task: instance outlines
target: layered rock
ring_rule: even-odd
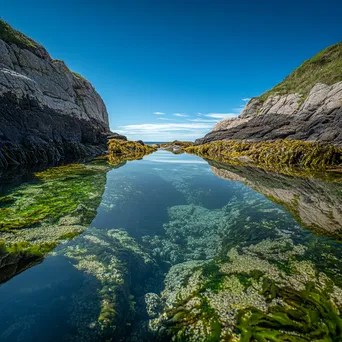
[[[106,149],[106,136],[109,132],[108,114],[104,102],[89,81],[85,79],[80,75],[69,70],[63,61],[53,60],[44,48],[19,32],[14,30],[2,20],[0,26],[0,167],[22,164],[55,163],[65,159],[83,158],[87,156],[103,153]]]
[[[203,138],[196,140],[197,145],[214,141],[238,139],[254,141],[284,139],[301,140],[328,143],[341,147],[342,143],[342,42],[328,48],[304,63],[282,82],[272,89],[261,96],[251,99],[237,118],[223,120],[215,125],[212,131]]]
[[[339,182],[334,182],[333,176],[328,180],[313,178],[304,178],[269,172],[259,168],[231,165],[211,161],[209,163],[214,174],[223,179],[242,182],[258,192],[263,194],[277,204],[282,206],[303,226],[312,231],[340,239],[342,235],[342,184]]]

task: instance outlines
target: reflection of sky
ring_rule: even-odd
[[[185,153],[176,155],[170,152],[162,150],[158,150],[158,151],[152,154],[145,156],[143,160],[145,161],[157,163],[162,163],[195,164],[207,164],[207,162],[206,162],[200,158],[194,155],[190,155]]]

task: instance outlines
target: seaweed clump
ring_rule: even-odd
[[[308,142],[297,140],[289,140],[285,139],[283,140],[256,142],[250,142],[234,140],[213,142],[201,145],[186,147],[186,152],[194,154],[213,160],[230,164],[241,165],[251,164],[267,170],[273,170],[282,173],[286,173],[304,175],[311,172],[314,173],[318,171],[342,169],[342,149],[332,145],[313,142]]]
[[[130,161],[134,160],[141,159],[146,155],[150,154],[156,151],[157,147],[149,145],[143,144],[142,142],[138,142],[126,140],[113,139],[109,139],[108,144],[108,152],[109,150],[108,160],[111,165],[115,165],[124,161]]]

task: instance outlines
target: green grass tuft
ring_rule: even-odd
[[[259,97],[259,100],[263,102],[267,100],[269,96],[278,94],[283,95],[294,93],[302,94],[305,99],[315,84],[322,83],[329,85],[342,81],[342,41],[323,50],[309,60],[307,60],[280,83]]]
[[[14,29],[7,23],[2,19],[0,19],[0,39],[3,40],[8,43],[12,43],[22,48],[26,48],[30,50],[33,50],[40,47],[40,45],[30,38],[26,36],[20,32]]]

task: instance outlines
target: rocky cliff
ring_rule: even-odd
[[[63,160],[70,160],[99,154],[106,150],[106,136],[109,132],[108,116],[104,102],[89,81],[85,79],[80,75],[69,70],[63,61],[52,59],[44,47],[12,28],[5,22],[0,19],[0,167],[22,164],[31,164],[56,163]]]
[[[235,139],[253,141],[284,139],[300,140],[330,143],[342,148],[342,41],[322,51],[312,58],[306,61],[283,81],[272,89],[259,97],[251,98],[238,118],[226,119],[216,124],[212,131],[203,138],[196,140],[196,144],[200,144],[220,140],[231,140]]]

